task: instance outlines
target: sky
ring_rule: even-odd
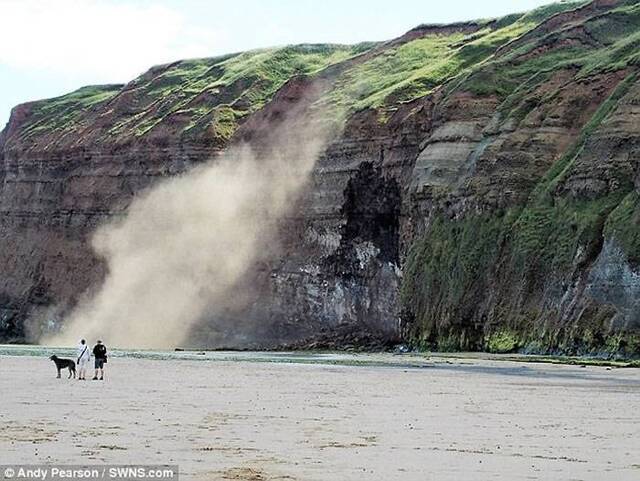
[[[0,0],[0,129],[8,121],[11,108],[20,103],[64,94],[85,85],[127,82],[154,65],[186,58],[205,57],[257,48],[299,43],[356,43],[362,41],[391,39],[422,23],[443,23],[480,18],[488,18],[531,9],[552,2],[545,0],[224,0]]]

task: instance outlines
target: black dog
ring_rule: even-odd
[[[55,363],[57,369],[58,375],[57,373],[57,378],[61,378],[61,369],[68,368],[69,370],[69,374],[68,378],[71,378],[71,376],[76,377],[76,366],[74,361],[69,359],[63,359],[59,358],[55,355],[53,355],[49,358]]]

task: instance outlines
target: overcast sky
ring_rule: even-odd
[[[56,96],[89,84],[124,83],[155,64],[186,58],[209,56],[255,48],[296,43],[353,43],[368,40],[383,40],[396,37],[420,23],[442,23],[469,19],[493,17],[529,9],[552,2],[543,0],[231,0],[0,0],[0,129],[7,122],[11,107],[26,101]]]

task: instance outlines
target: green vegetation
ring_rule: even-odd
[[[350,69],[336,81],[336,86],[328,100],[332,104],[340,106],[349,111],[371,108],[389,109],[398,103],[407,102],[426,95],[450,80],[478,68],[484,62],[491,58],[498,48],[502,47],[536,26],[540,22],[558,12],[574,8],[582,3],[567,2],[541,8],[525,15],[511,15],[497,20],[478,23],[479,31],[469,35],[460,32],[443,34],[433,33],[398,46],[386,49],[373,58]]]
[[[504,101],[501,111],[508,112],[525,96],[546,81],[553,72],[569,68],[577,70],[576,76],[580,78],[604,71],[615,71],[640,63],[640,4],[622,1],[622,5],[605,13],[591,16],[581,23],[537,35],[522,36],[509,50],[470,70],[455,87],[481,95],[495,95]],[[586,2],[567,4],[556,4],[527,14],[508,28],[515,29],[524,24],[532,27],[539,22],[539,18],[552,12],[556,13],[561,9],[575,8]]]
[[[495,353],[510,353],[516,351],[520,347],[519,344],[518,335],[510,330],[505,329],[503,330],[499,330],[490,334],[485,341],[485,345],[488,352]]]
[[[385,50],[373,58],[350,69],[335,82],[335,87],[328,100],[332,104],[352,110],[358,110],[382,105],[386,98],[394,94],[397,101],[407,100],[423,95],[457,72],[458,66],[452,58],[456,50],[456,44],[465,38],[464,34],[457,33],[449,35],[431,35]]]
[[[538,184],[524,207],[514,207],[503,214],[468,215],[460,220],[433,218],[426,232],[413,245],[406,260],[401,296],[402,305],[414,316],[412,336],[416,345],[440,350],[480,348],[493,352],[510,352],[518,350],[537,353],[555,349],[562,352],[604,355],[622,354],[635,357],[640,351],[639,337],[630,333],[608,334],[608,322],[614,313],[609,306],[593,307],[582,324],[565,326],[556,319],[549,319],[550,325],[541,332],[541,313],[525,303],[529,295],[537,301],[549,284],[571,278],[571,273],[593,262],[600,251],[604,237],[613,237],[620,243],[632,262],[640,261],[640,235],[637,230],[640,219],[640,199],[627,172],[610,170],[617,177],[614,188],[594,198],[568,195],[563,189],[563,184],[577,166],[577,160],[587,153],[595,132],[609,117],[638,78],[631,73],[619,84],[587,123],[571,148],[551,168]],[[496,303],[490,320],[478,320],[482,304],[491,290],[499,292],[500,300]],[[509,283],[501,286],[502,278],[509,279]],[[481,326],[479,331],[472,330],[474,325]]]
[[[107,138],[134,136],[141,137],[153,131],[154,127],[166,121],[186,135],[198,135],[208,131],[221,141],[228,139],[234,131],[240,118],[261,108],[291,78],[297,75],[313,75],[326,67],[363,52],[376,45],[370,42],[357,45],[301,45],[252,51],[214,58],[186,60],[155,67],[130,83],[126,91],[122,91],[122,86],[86,87],[62,97],[37,102],[31,116],[22,131],[23,138],[43,134],[55,134],[57,138],[91,125],[93,118],[90,112],[118,95],[115,107],[108,113],[115,117],[106,134]]]
[[[227,89],[233,89],[227,100],[229,104],[242,98],[252,111],[261,108],[286,81],[296,75],[310,75],[332,64],[340,62],[368,48],[371,44],[363,44],[354,46],[334,45],[302,45],[251,51],[215,59],[202,59],[182,61],[172,65],[158,76],[152,76],[147,85],[143,84],[144,75],[138,83],[139,87],[145,87],[147,94],[152,97],[166,97],[173,94],[185,94],[188,99],[204,92],[219,93]]]
[[[51,99],[34,102],[32,106],[32,115],[30,124],[25,127],[23,136],[28,137],[35,135],[46,134],[52,131],[60,130],[64,131],[72,129],[78,120],[82,118],[89,109],[96,108],[114,97],[122,86],[118,85],[105,85],[103,86],[92,86],[84,87],[65,95]]]
[[[560,199],[552,206],[532,205],[525,208],[514,226],[513,253],[513,262],[521,269],[552,274],[565,271],[571,268],[578,252],[582,251],[586,261],[592,254],[597,254],[603,226],[608,214],[619,202],[621,195],[617,194],[592,201],[583,201]]]
[[[483,334],[479,332],[464,332],[459,325],[453,330],[451,323],[458,319],[468,319],[477,308],[477,301],[485,297],[486,284],[496,262],[508,227],[514,220],[516,212],[510,212],[502,216],[494,215],[468,216],[457,222],[440,216],[433,219],[427,233],[412,246],[405,264],[401,296],[401,301],[414,315],[413,335],[419,338],[418,342],[434,345],[441,350],[472,348],[474,344],[480,343]],[[462,332],[461,337],[457,334],[452,338],[449,331]]]
[[[330,65],[340,62],[369,48],[373,44],[362,44],[354,46],[334,45],[302,45],[251,51],[219,58],[181,61],[167,67],[159,74],[153,75],[154,70],[163,69],[159,66],[136,80],[135,84],[145,96],[140,99],[148,111],[114,127],[110,133],[117,134],[132,130],[139,136],[144,135],[169,116],[176,122],[180,122],[186,135],[197,135],[210,128],[214,136],[223,141],[229,138],[235,130],[238,119],[263,107],[286,81],[297,75],[311,75]]]
[[[640,197],[635,190],[628,194],[610,215],[607,220],[605,227],[605,234],[607,238],[614,238],[621,246],[630,262],[636,265],[640,264]]]
[[[335,45],[302,45],[252,51],[218,58],[186,60],[163,66],[155,67],[131,83],[125,99],[118,99],[127,115],[121,115],[108,132],[109,136],[122,136],[132,133],[136,136],[143,136],[168,119],[186,135],[200,135],[206,130],[222,140],[230,138],[240,118],[263,107],[290,78],[297,75],[314,75],[331,65],[337,64],[371,49],[378,44],[367,43],[353,46]],[[504,20],[487,24],[472,36],[463,33],[433,34],[391,47],[381,49],[365,61],[346,68],[335,80],[333,89],[323,101],[346,113],[370,107],[388,107],[420,97],[492,55],[496,49],[519,35],[534,24],[513,23],[517,15]],[[82,120],[84,105],[69,105],[69,116],[65,115],[67,111],[59,102],[44,101],[42,129],[53,132],[76,128],[76,119]],[[118,92],[114,90],[109,92],[110,98]]]
[[[260,80],[252,85],[244,94],[251,105],[251,110],[256,110],[262,107],[287,80],[296,75],[311,75],[330,65],[338,63],[371,47],[374,44],[361,44],[353,47],[349,46],[319,45],[303,45],[245,53],[224,63],[225,72],[221,79],[213,85],[230,85],[241,80],[254,77]]]
[[[577,159],[582,153],[588,139],[613,110],[635,80],[635,74],[631,74],[617,86],[613,93],[606,99],[583,129],[576,142],[561,159],[556,162],[535,189],[528,204],[523,210],[514,226],[514,261],[522,268],[535,269],[541,272],[552,273],[567,270],[574,260],[579,249],[583,249],[586,256],[590,256],[590,250],[598,246],[608,216],[633,187],[629,178],[620,178],[618,190],[601,197],[593,199],[574,199],[555,195],[556,188],[568,175]]]
[[[477,23],[483,28],[471,35],[464,35],[460,33],[445,35],[432,34],[424,38],[403,44],[400,48],[387,50],[384,55],[376,58],[360,66],[349,73],[346,84],[356,88],[338,89],[334,95],[338,100],[348,104],[354,110],[387,106],[400,102],[406,102],[426,95],[445,82],[479,69],[483,62],[490,60],[496,51],[535,27],[541,22],[560,12],[574,9],[589,2],[579,1],[577,2],[563,2],[542,7],[525,14],[514,14],[495,20],[489,20]],[[512,87],[518,85],[514,80]],[[413,59],[419,59],[417,65]]]
[[[635,62],[638,58],[637,5],[627,2],[605,15],[597,16],[585,23],[591,35],[603,42],[603,48],[579,45],[562,47],[562,40],[572,34],[564,30],[529,37],[525,34],[554,14],[576,8],[585,2],[563,2],[542,7],[529,13],[512,15],[496,20],[486,20],[454,28],[427,27],[423,36],[403,43],[346,45],[302,45],[258,50],[214,58],[185,60],[154,68],[129,84],[129,88],[115,99],[115,108],[107,113],[114,118],[102,138],[110,140],[152,135],[155,127],[161,124],[178,134],[189,138],[207,135],[224,143],[233,133],[243,117],[263,107],[290,78],[297,75],[316,75],[331,65],[342,64],[336,71],[332,89],[320,103],[333,107],[332,113],[345,113],[370,108],[378,109],[382,121],[400,104],[422,97],[448,83],[448,89],[461,88],[480,94],[496,94],[505,98],[512,94],[516,99],[521,88],[533,88],[545,79],[546,72],[577,61],[581,66],[585,75],[598,69],[615,68]],[[63,135],[92,125],[91,111],[116,95],[119,88],[89,87],[63,97],[40,102],[42,109],[29,119],[24,132],[28,135],[46,133]],[[527,55],[544,44],[560,45],[540,55]],[[496,56],[497,51],[524,38],[522,45]],[[344,62],[367,51],[367,57],[349,64]],[[478,29],[472,33],[462,33],[474,28]]]

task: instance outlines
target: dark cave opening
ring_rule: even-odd
[[[401,199],[400,187],[395,179],[385,177],[381,169],[376,167],[370,162],[363,162],[359,167],[355,175],[350,178],[344,192],[344,202],[342,206],[342,214],[345,221],[341,231],[341,243],[337,251],[329,260],[335,267],[339,274],[347,277],[355,275],[358,270],[358,262],[355,249],[356,244],[367,242],[371,242],[379,251],[377,259],[382,262],[399,263],[399,234]]]

